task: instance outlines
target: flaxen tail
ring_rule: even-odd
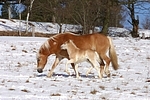
[[[109,54],[109,55],[111,59],[112,65],[115,71],[116,70],[117,70],[119,66],[118,64],[118,60],[114,46],[111,38],[109,36],[108,38],[110,43]]]

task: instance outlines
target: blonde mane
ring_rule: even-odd
[[[57,34],[49,38],[51,39],[48,40],[56,41],[54,42],[59,41],[57,40],[65,34],[77,35],[78,37],[78,34],[75,34],[70,32],[67,32],[63,33]]]
[[[42,46],[42,48],[44,48],[49,49],[50,47],[48,40],[47,41],[46,40]]]
[[[74,41],[70,40],[69,41],[76,49],[80,49],[72,42]]]

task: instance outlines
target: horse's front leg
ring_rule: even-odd
[[[69,73],[68,68],[69,61],[67,61],[65,69],[65,72],[70,75],[70,71]]]
[[[53,74],[53,72],[56,67],[59,63],[62,58],[61,58],[57,56],[56,57],[51,69],[48,74],[47,77],[51,77]]]

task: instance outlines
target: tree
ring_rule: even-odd
[[[28,11],[26,19],[26,35],[28,32],[28,22],[31,10],[32,10],[32,7],[34,0],[30,0],[30,5],[28,7]]]
[[[135,5],[134,7],[135,3],[134,5],[135,1],[136,0],[128,0],[128,4],[127,8],[128,8],[130,12],[131,22],[128,20],[129,23],[133,26],[132,31],[131,33],[132,37],[138,37],[138,29],[139,25],[138,27],[139,23],[139,16],[137,15],[136,19],[135,16]]]
[[[25,1],[26,0],[0,0],[0,4],[2,5],[2,10],[1,8],[2,14],[2,18],[8,18],[9,19],[14,18],[18,18],[18,16],[16,4],[18,4]]]
[[[142,22],[142,27],[145,29],[149,29],[150,31],[150,16],[148,14]]]
[[[118,4],[118,0],[39,0],[35,0],[32,11],[31,10],[29,20],[36,21],[43,21],[57,23],[59,24],[60,28],[59,32],[61,32],[62,23],[63,25],[64,23],[71,24],[77,24],[82,26],[82,34],[88,34],[92,29],[94,32],[94,27],[97,26],[103,26],[102,32],[107,35],[108,27],[111,26],[120,26],[118,18],[119,19],[121,19],[120,9],[118,9],[122,7]],[[31,0],[26,0],[24,4],[27,5],[27,8],[30,4],[26,1],[30,1]],[[24,15],[29,11],[25,10],[23,14]]]
[[[3,5],[1,9],[2,17],[3,18],[7,19],[8,17],[8,8],[6,4],[4,5]]]
[[[135,14],[141,13],[139,11],[139,10],[146,10],[146,9],[143,5],[143,3],[148,2],[150,1],[147,0],[120,0],[121,4],[125,6],[127,8],[126,12],[127,10],[130,17],[132,19],[127,21],[132,25],[132,29],[131,33],[132,37],[138,37],[138,33],[139,23],[139,16]],[[138,9],[138,11],[137,11],[135,11],[135,9],[136,7],[136,10]]]

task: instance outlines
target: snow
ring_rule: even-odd
[[[111,77],[104,76],[102,80],[98,78],[98,73],[94,68],[88,76],[85,75],[87,70],[91,65],[85,62],[79,64],[79,70],[81,77],[80,79],[76,79],[73,70],[69,64],[68,68],[72,75],[68,75],[65,71],[65,64],[67,59],[62,60],[56,68],[52,77],[50,78],[46,77],[46,76],[54,61],[55,55],[49,56],[48,61],[46,65],[43,73],[38,73],[36,69],[37,64],[36,61],[36,54],[41,45],[49,38],[39,37],[22,37],[4,36],[0,36],[0,91],[0,100],[32,100],[30,99],[37,100],[131,100],[129,99],[136,100],[150,100],[150,40],[141,39],[137,38],[132,38],[128,36],[128,32],[126,29],[118,28],[110,28],[109,30],[112,34],[117,33],[117,37],[112,37],[118,57],[119,66],[120,66],[118,70],[114,71],[111,65],[110,66]],[[9,20],[0,19],[6,23],[0,22],[0,31],[11,31],[18,30],[18,21],[13,22]],[[36,22],[34,23],[38,23],[41,28],[36,28],[37,32],[49,33],[50,32],[54,33],[57,32],[57,27],[52,26],[53,24]],[[51,25],[48,30],[50,31],[45,31],[47,25]],[[147,30],[142,30],[143,32],[147,32]],[[119,33],[125,38],[118,35]],[[68,29],[74,29],[72,28],[65,28]],[[23,26],[22,29],[26,29]],[[16,23],[16,26],[13,24]],[[37,24],[34,26],[38,26]]]
[[[36,27],[35,28],[35,32],[40,33],[45,33],[47,34],[52,33],[50,34],[58,33],[59,31],[60,26],[56,23],[44,22],[35,22],[29,21],[29,26],[28,28],[29,32],[32,32],[32,28],[34,28],[32,26]],[[3,31],[20,31],[18,30],[25,31],[26,29],[26,21],[22,20],[18,20],[14,19],[10,20],[6,19],[0,19],[0,30]],[[75,25],[66,24],[62,24],[62,32],[67,31],[76,31],[81,28],[81,26]]]
[[[33,25],[34,27],[34,32],[39,33],[50,34],[54,34],[59,33],[60,25],[56,23],[44,22],[35,22],[29,21],[29,24],[28,31],[31,32],[33,31]],[[19,30],[24,31],[26,31],[26,21],[22,20],[10,19],[12,20],[4,19],[0,19],[0,31],[14,31],[18,32]],[[114,27],[110,27],[108,30],[109,35],[113,37],[117,36],[122,37],[131,37],[130,32],[130,30],[123,28]],[[79,25],[64,24],[60,24],[62,25],[62,32],[68,32],[66,31],[76,32],[80,31],[82,27]],[[144,33],[145,34],[145,38],[149,38],[150,36],[150,30],[140,29],[138,31],[139,36],[142,38],[142,34]],[[95,27],[94,31],[96,32],[100,32],[102,28],[103,27]]]
[[[139,31],[139,35],[141,38],[143,33],[145,36],[145,38],[150,38],[150,30],[143,29],[139,29],[138,33]]]
[[[64,72],[65,68],[65,64],[67,59],[62,60],[58,66],[56,67],[54,75],[50,78],[47,78],[46,76],[53,63],[55,56],[51,55],[48,60],[48,62],[42,74],[39,74],[36,70],[36,53],[41,45],[48,38],[32,37],[13,37],[1,36],[0,39],[0,82],[1,80],[0,87],[1,91],[0,92],[0,99],[5,100],[11,99],[20,100],[27,100],[31,99],[40,100],[48,100],[46,99],[55,100],[98,100],[96,99],[103,100],[107,99],[112,100],[127,100],[132,98],[132,100],[146,100],[150,99],[150,83],[146,81],[150,78],[150,51],[149,53],[150,48],[150,44],[149,40],[135,39],[128,37],[113,37],[114,43],[118,57],[120,68],[115,72],[110,64],[111,77],[103,78],[102,80],[98,79],[98,75],[97,71],[93,69],[91,74],[86,77],[85,75],[87,70],[91,66],[85,62],[80,64],[79,69],[80,74],[81,72],[81,78],[76,80],[75,76],[70,76]],[[69,70],[73,75],[74,73],[73,69],[69,65]]]

